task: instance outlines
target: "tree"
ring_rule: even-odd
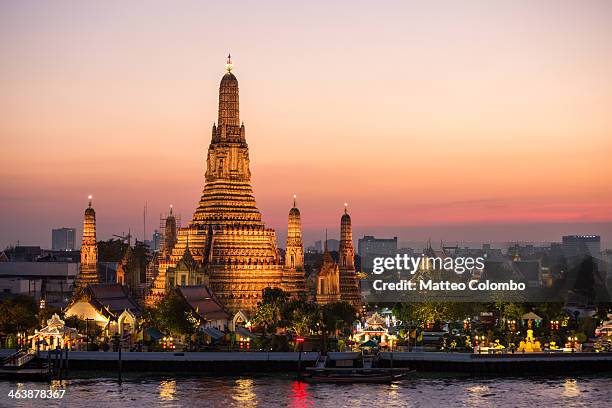
[[[38,321],[37,315],[38,309],[36,302],[31,296],[19,295],[13,298],[0,302],[0,333],[4,335],[14,334],[20,331],[32,330],[37,327]]]
[[[128,244],[119,239],[110,239],[107,241],[100,241],[97,243],[98,253],[98,258],[99,262],[117,262],[121,261],[127,249]]]
[[[150,311],[150,315],[148,319],[152,322],[155,327],[164,332],[173,336],[187,335],[191,335],[195,333],[199,324],[199,317],[194,315],[192,308],[187,303],[187,302],[172,290],[156,307]]]
[[[293,300],[284,304],[281,311],[283,325],[298,336],[302,337],[313,331],[318,320],[317,316],[319,312],[317,304],[309,303],[304,300]]]
[[[264,336],[278,327],[283,327],[282,320],[282,309],[289,298],[289,294],[278,288],[266,287],[262,292],[262,301],[258,303],[258,308],[252,321],[255,325],[260,327]]]

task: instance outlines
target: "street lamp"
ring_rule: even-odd
[[[578,337],[574,335],[575,336],[569,336],[568,338],[568,342],[569,346],[572,350],[572,352],[575,352],[578,342]]]
[[[551,331],[554,330],[559,330],[559,323],[561,323],[557,320],[551,320],[550,323],[550,327]]]
[[[297,337],[295,340],[298,345],[299,352],[298,367],[298,373],[301,372],[301,361],[302,357],[303,345],[305,339],[302,337]]]
[[[516,331],[516,320],[509,320],[507,321],[508,329],[512,332]]]

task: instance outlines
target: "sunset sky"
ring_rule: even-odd
[[[51,228],[66,226],[80,229],[88,194],[93,194],[100,239],[131,230],[142,239],[143,205],[148,202],[148,236],[171,202],[186,224],[197,205],[203,184],[204,165],[212,124],[217,119],[218,88],[227,52],[231,52],[240,86],[241,118],[245,123],[255,195],[266,222],[283,239],[293,193],[297,194],[307,243],[322,237],[325,227],[336,237],[344,201],[348,201],[357,237],[366,233],[400,237],[404,241],[444,240],[463,241],[558,240],[563,233],[596,233],[612,245],[612,1],[263,2],[143,1],[5,1],[0,2],[0,180],[0,249],[12,243],[51,246]]]

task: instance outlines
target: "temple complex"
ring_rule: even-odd
[[[164,226],[162,247],[149,267],[147,278],[148,293],[145,298],[146,306],[155,306],[173,287],[206,286],[230,313],[241,311],[247,314],[254,314],[265,287],[278,287],[296,297],[306,297],[306,291],[301,223],[301,216],[294,197],[293,207],[289,210],[286,250],[283,260],[277,247],[275,230],[266,227],[256,204],[251,184],[250,160],[245,128],[239,117],[239,91],[237,78],[232,72],[231,59],[228,55],[227,71],[220,81],[217,123],[213,124],[206,160],[205,182],[199,203],[191,219],[185,227],[178,227],[171,209]],[[356,305],[360,302],[359,284],[355,271],[351,220],[346,208],[341,221],[340,262],[335,264],[326,246],[323,265],[318,277],[316,299],[323,304],[343,300]]]
[[[76,279],[74,289],[75,294],[84,289],[89,284],[99,284],[99,279],[97,265],[98,257],[96,235],[96,215],[92,205],[92,196],[89,196],[89,203],[88,207],[85,211],[83,225],[82,243],[80,253],[81,259],[79,273]]]

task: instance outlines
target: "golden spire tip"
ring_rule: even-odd
[[[228,73],[230,73],[233,67],[233,66],[231,58],[231,54],[228,53],[226,64],[226,69]]]

